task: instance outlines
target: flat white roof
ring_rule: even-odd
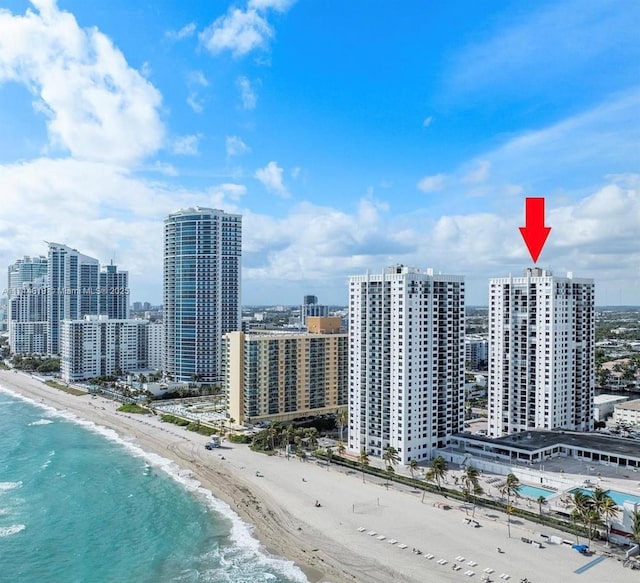
[[[628,398],[624,396],[605,394],[596,395],[594,399],[594,405],[599,405],[607,403],[616,402],[622,402],[627,400]]]

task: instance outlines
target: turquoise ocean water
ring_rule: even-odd
[[[115,433],[18,398],[0,388],[0,582],[121,583],[205,582],[226,583],[289,583],[307,581],[301,571],[290,562],[265,554],[249,529],[226,505],[198,487],[196,482],[184,475],[168,460],[143,453],[140,449],[118,438]]]

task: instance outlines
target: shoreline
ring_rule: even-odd
[[[313,561],[308,561],[305,552],[291,552],[294,547],[286,545],[287,532],[276,532],[277,526],[267,524],[281,511],[276,502],[265,496],[257,497],[250,484],[243,483],[238,477],[216,467],[220,461],[203,448],[208,438],[172,425],[160,422],[157,418],[134,414],[122,413],[115,411],[121,404],[98,396],[94,399],[91,395],[76,396],[46,385],[35,376],[31,376],[27,373],[0,370],[0,385],[12,394],[24,396],[34,402],[64,413],[71,413],[79,419],[116,432],[121,439],[139,447],[144,452],[165,458],[191,474],[191,478],[200,483],[200,487],[225,504],[238,516],[269,557],[291,561],[306,577],[310,583],[340,583],[354,579],[343,579],[331,569],[319,569]],[[210,468],[202,461],[214,461]],[[220,452],[228,452],[230,448],[220,448]],[[295,545],[300,546],[296,536]]]
[[[251,452],[246,445],[229,444],[217,450],[209,451],[204,448],[207,437],[159,421],[158,417],[115,412],[118,404],[100,397],[70,395],[23,374],[0,370],[0,384],[12,392],[115,431],[121,438],[145,451],[170,460],[196,480],[217,499],[227,504],[249,528],[267,555],[292,561],[312,583],[332,583],[361,582],[372,583],[440,581],[481,581],[484,576],[496,582],[505,573],[512,582],[525,577],[533,583],[562,579],[590,583],[603,580],[636,581],[635,573],[614,559],[601,560],[579,574],[575,572],[591,560],[563,545],[544,544],[540,549],[522,542],[521,538],[542,540],[539,533],[571,538],[565,533],[519,519],[511,521],[511,538],[507,536],[506,517],[491,509],[478,507],[474,516],[482,528],[471,528],[466,520],[467,511],[463,504],[450,500],[451,510],[441,508],[442,496],[426,492],[422,504],[422,491],[396,484],[386,488],[383,481],[367,476],[364,483],[360,472],[330,465]],[[420,549],[423,554],[411,553],[411,549]]]

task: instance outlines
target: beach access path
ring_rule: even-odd
[[[117,404],[99,397],[69,395],[22,374],[0,370],[0,384],[12,391],[116,431],[119,435],[146,450],[172,460],[181,468],[189,471],[218,498],[226,502],[245,520],[255,526],[255,533],[267,550],[296,562],[313,582],[411,583],[485,580],[518,582],[525,577],[531,583],[547,583],[553,581],[591,583],[610,581],[621,583],[637,581],[637,574],[610,557],[595,563],[597,556],[585,557],[566,545],[549,544],[540,534],[574,540],[571,535],[516,518],[512,519],[510,539],[507,533],[506,516],[501,512],[477,507],[474,518],[480,527],[468,523],[472,512],[457,501],[427,492],[422,503],[423,492],[395,484],[387,488],[384,481],[366,475],[364,483],[360,472],[333,465],[252,452],[247,446],[231,444],[211,451],[204,448],[207,438],[149,416],[117,413]],[[522,537],[542,543],[542,548],[521,542]],[[449,510],[442,508],[443,503],[451,505]]]

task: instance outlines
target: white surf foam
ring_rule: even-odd
[[[22,481],[18,481],[14,482],[0,482],[0,491],[6,491],[16,489],[22,487],[23,483]]]
[[[13,535],[23,530],[27,527],[22,524],[15,525],[4,527],[0,527],[0,537],[5,537]]]
[[[36,426],[52,424],[54,422],[49,419],[39,419],[39,420],[29,423],[28,426]]]
[[[132,454],[144,459],[154,466],[158,467],[187,490],[199,496],[206,501],[207,505],[220,515],[230,521],[231,525],[230,538],[239,550],[245,551],[245,560],[257,560],[287,578],[300,583],[308,583],[308,579],[297,565],[292,561],[270,555],[262,545],[253,535],[254,526],[243,521],[240,517],[229,505],[215,497],[212,492],[202,487],[199,481],[193,478],[190,470],[181,469],[174,461],[153,453],[145,451],[138,446],[122,438],[116,431],[78,417],[72,413],[58,410],[50,406],[20,394],[15,393],[0,384],[0,392],[4,392],[44,409],[52,416],[60,417],[82,426],[122,446]]]

